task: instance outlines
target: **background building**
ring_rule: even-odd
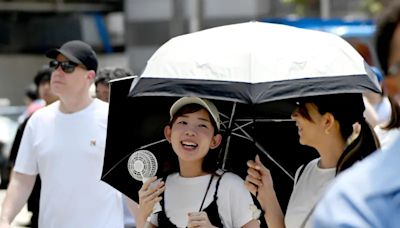
[[[48,62],[43,53],[50,48],[56,47],[68,40],[75,39],[81,39],[91,44],[99,54],[100,60],[100,67],[114,65],[129,67],[138,75],[144,68],[147,60],[161,44],[175,36],[208,28],[221,25],[270,18],[293,17],[297,15],[310,17],[339,18],[367,18],[372,16],[363,5],[371,0],[308,0],[305,5],[288,4],[288,2],[305,2],[292,0],[144,0],[0,0],[0,98],[7,98],[11,105],[23,105],[23,89],[30,83],[35,72]]]

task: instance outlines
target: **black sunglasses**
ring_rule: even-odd
[[[49,64],[49,67],[54,69],[56,70],[60,65],[61,67],[61,69],[66,73],[72,73],[75,69],[75,67],[79,64],[73,63],[75,62],[67,61],[62,62],[55,60],[51,60]]]

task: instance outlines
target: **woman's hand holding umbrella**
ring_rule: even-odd
[[[265,213],[265,217],[268,217],[268,227],[284,227],[284,218],[283,213],[275,193],[273,186],[273,181],[269,169],[264,166],[260,160],[259,156],[257,154],[255,160],[251,160],[247,162],[248,167],[248,175],[246,176],[245,185],[248,190],[256,197],[261,207]]]

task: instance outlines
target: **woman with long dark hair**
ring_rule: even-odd
[[[317,203],[331,181],[336,175],[370,154],[379,148],[379,143],[374,132],[363,116],[365,108],[361,94],[338,94],[312,97],[301,99],[297,102],[298,107],[292,114],[292,119],[295,120],[298,131],[300,144],[312,147],[316,149],[320,157],[313,160],[298,169],[295,176],[295,184],[287,208],[286,215],[283,214],[274,190],[272,178],[268,169],[263,165],[258,157],[253,161],[248,161],[249,169],[245,184],[252,194],[256,196],[264,212],[264,217],[269,227],[311,227],[310,217]]]
[[[400,227],[400,221],[399,217],[400,211],[399,203],[400,195],[399,167],[400,159],[400,114],[397,101],[392,98],[392,118],[385,126],[376,126],[377,133],[386,133],[380,136],[382,147],[382,151],[371,156],[354,166],[338,177],[318,205],[314,213],[315,227]],[[376,48],[383,72],[395,82],[393,85],[396,91],[400,91],[400,1],[391,1],[380,14],[377,23],[376,37],[377,44]]]

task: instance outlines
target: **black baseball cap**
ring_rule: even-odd
[[[55,59],[59,53],[63,55],[69,60],[75,63],[83,65],[88,69],[86,70],[93,70],[97,73],[98,62],[97,57],[95,52],[90,45],[82,41],[78,40],[73,40],[63,44],[59,49],[52,49],[47,52],[46,51],[46,56],[50,58]]]

